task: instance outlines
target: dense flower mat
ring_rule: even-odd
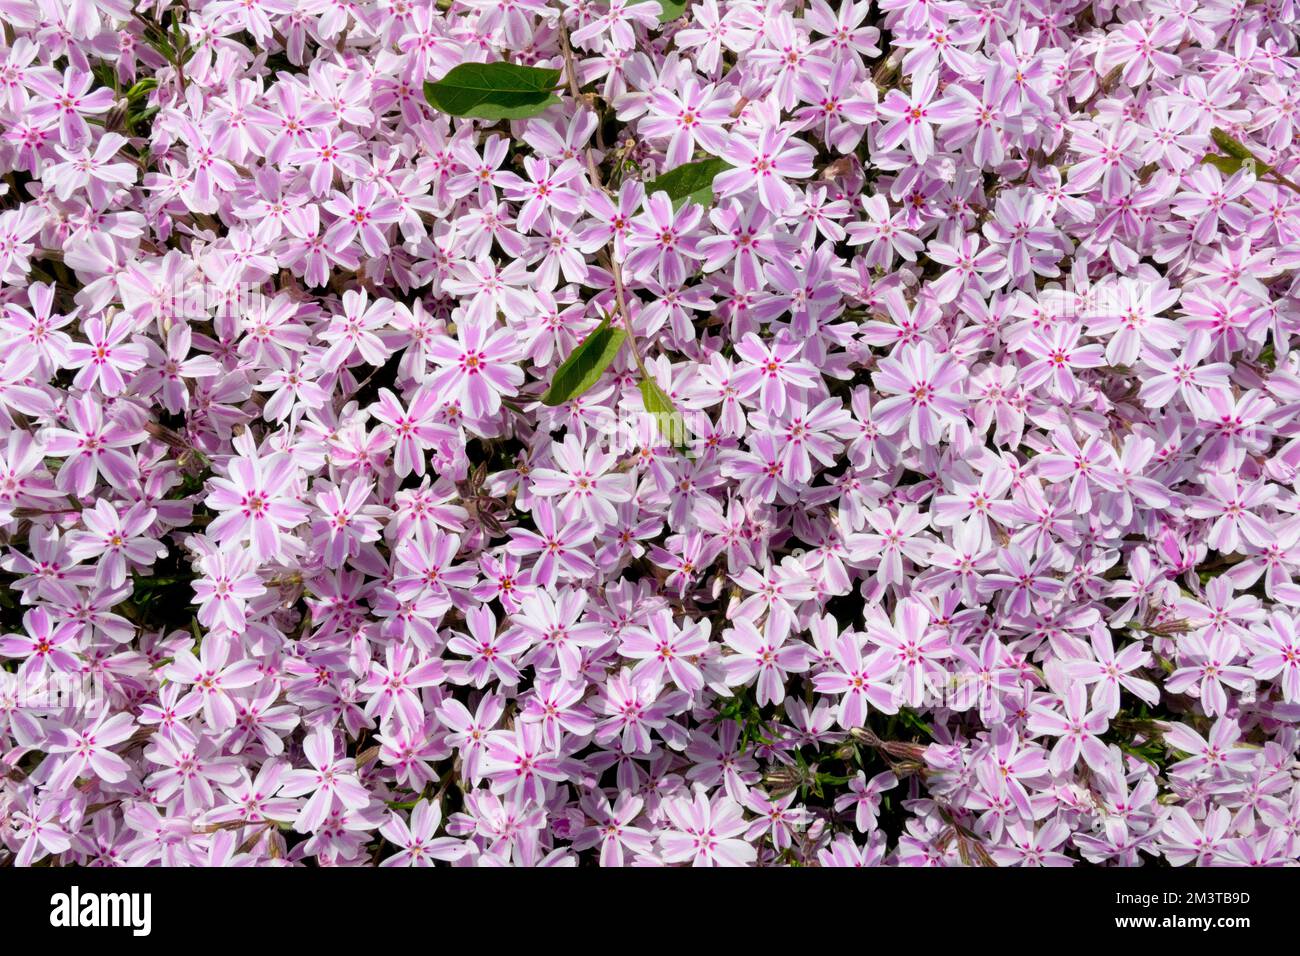
[[[1281,864],[1300,857],[1298,568],[1300,246],[1298,6],[1291,0],[692,0],[189,0],[3,0],[0,87],[0,864],[908,865]]]

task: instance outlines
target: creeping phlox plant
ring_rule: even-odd
[[[1300,583],[1300,354],[1289,347],[1300,328],[1300,13],[1294,0],[141,0],[0,0],[0,865],[1263,865],[1300,858]]]

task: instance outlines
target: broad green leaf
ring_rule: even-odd
[[[1243,166],[1251,165],[1255,176],[1262,177],[1274,168],[1261,161],[1243,144],[1234,138],[1221,128],[1216,127],[1211,130],[1212,141],[1222,150],[1222,154],[1208,154],[1201,160],[1214,166],[1226,175],[1236,174]]]
[[[1211,133],[1213,142],[1227,155],[1237,159],[1244,160],[1255,158],[1249,149],[1222,129],[1215,126]]]
[[[1212,165],[1226,175],[1230,176],[1236,173],[1244,166],[1253,164],[1254,176],[1261,177],[1271,171],[1272,167],[1251,158],[1244,159],[1237,157],[1211,153],[1203,157],[1202,162]]]
[[[646,412],[654,417],[661,435],[669,442],[679,449],[684,449],[686,445],[685,421],[674,405],[671,399],[651,377],[643,377],[638,386],[641,393]]]
[[[425,83],[426,100],[436,109],[454,116],[479,118],[491,120],[524,119],[538,115],[549,106],[561,102],[555,93],[560,81],[561,71],[524,66],[505,62],[459,64],[439,81]]]
[[[676,410],[670,397],[661,389],[653,378],[645,377],[639,382],[639,388],[642,394],[645,407],[647,412],[657,415],[672,415]]]
[[[659,0],[662,9],[658,19],[662,23],[666,23],[679,18],[684,15],[687,8],[689,0]]]
[[[1225,175],[1230,176],[1238,172],[1247,161],[1240,158],[1210,152],[1203,157],[1202,162],[1212,165]]]
[[[646,183],[645,188],[647,196],[660,191],[667,192],[676,209],[688,200],[707,207],[713,200],[713,181],[716,176],[732,167],[723,160],[715,157],[680,166]]]
[[[571,354],[556,371],[550,386],[542,397],[542,402],[549,406],[557,406],[578,397],[595,384],[617,355],[626,336],[625,329],[611,328],[607,317]]]

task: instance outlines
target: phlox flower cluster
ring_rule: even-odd
[[[1284,865],[1300,860],[1300,354],[1289,346],[1300,329],[1300,8],[1291,0],[126,0],[3,0],[0,24],[0,865],[768,866]],[[535,110],[449,115],[424,90],[464,63],[515,63],[560,77]],[[576,389],[569,358],[598,337],[614,346]]]

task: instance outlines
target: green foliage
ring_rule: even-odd
[[[685,449],[686,437],[685,422],[670,398],[654,380],[647,376],[640,381],[638,386],[642,396],[646,412],[654,417],[660,432],[664,439],[680,450]]]
[[[662,23],[666,23],[679,18],[685,14],[689,0],[659,0],[661,7],[661,12],[658,19]]]
[[[1254,159],[1253,155],[1249,149],[1222,129],[1215,126],[1211,132],[1212,139],[1222,152],[1228,156],[1241,160]]]
[[[657,192],[666,192],[673,203],[674,209],[679,208],[684,202],[689,201],[705,206],[711,205],[713,201],[713,182],[716,176],[732,167],[720,158],[713,157],[680,166],[645,184],[646,195],[651,195]]]
[[[1257,158],[1246,146],[1222,129],[1215,126],[1211,132],[1211,138],[1222,153],[1210,153],[1203,157],[1202,162],[1209,163],[1226,175],[1236,174],[1243,166],[1252,166],[1257,176],[1263,176],[1273,168]]]
[[[736,691],[735,696],[725,699],[719,709],[719,719],[733,721],[740,727],[741,733],[737,745],[738,752],[745,753],[753,742],[769,746],[774,743],[767,723],[757,702],[751,697],[749,688],[741,688]]]
[[[552,105],[561,102],[555,92],[560,82],[561,70],[530,67],[506,62],[464,63],[455,67],[439,81],[426,83],[424,89],[427,101],[436,109],[453,116],[478,118],[490,120],[518,120],[536,116]]]
[[[574,351],[555,373],[550,386],[542,397],[543,403],[549,406],[557,406],[578,397],[592,387],[616,357],[626,337],[626,331],[620,328],[611,328],[607,317]]]

